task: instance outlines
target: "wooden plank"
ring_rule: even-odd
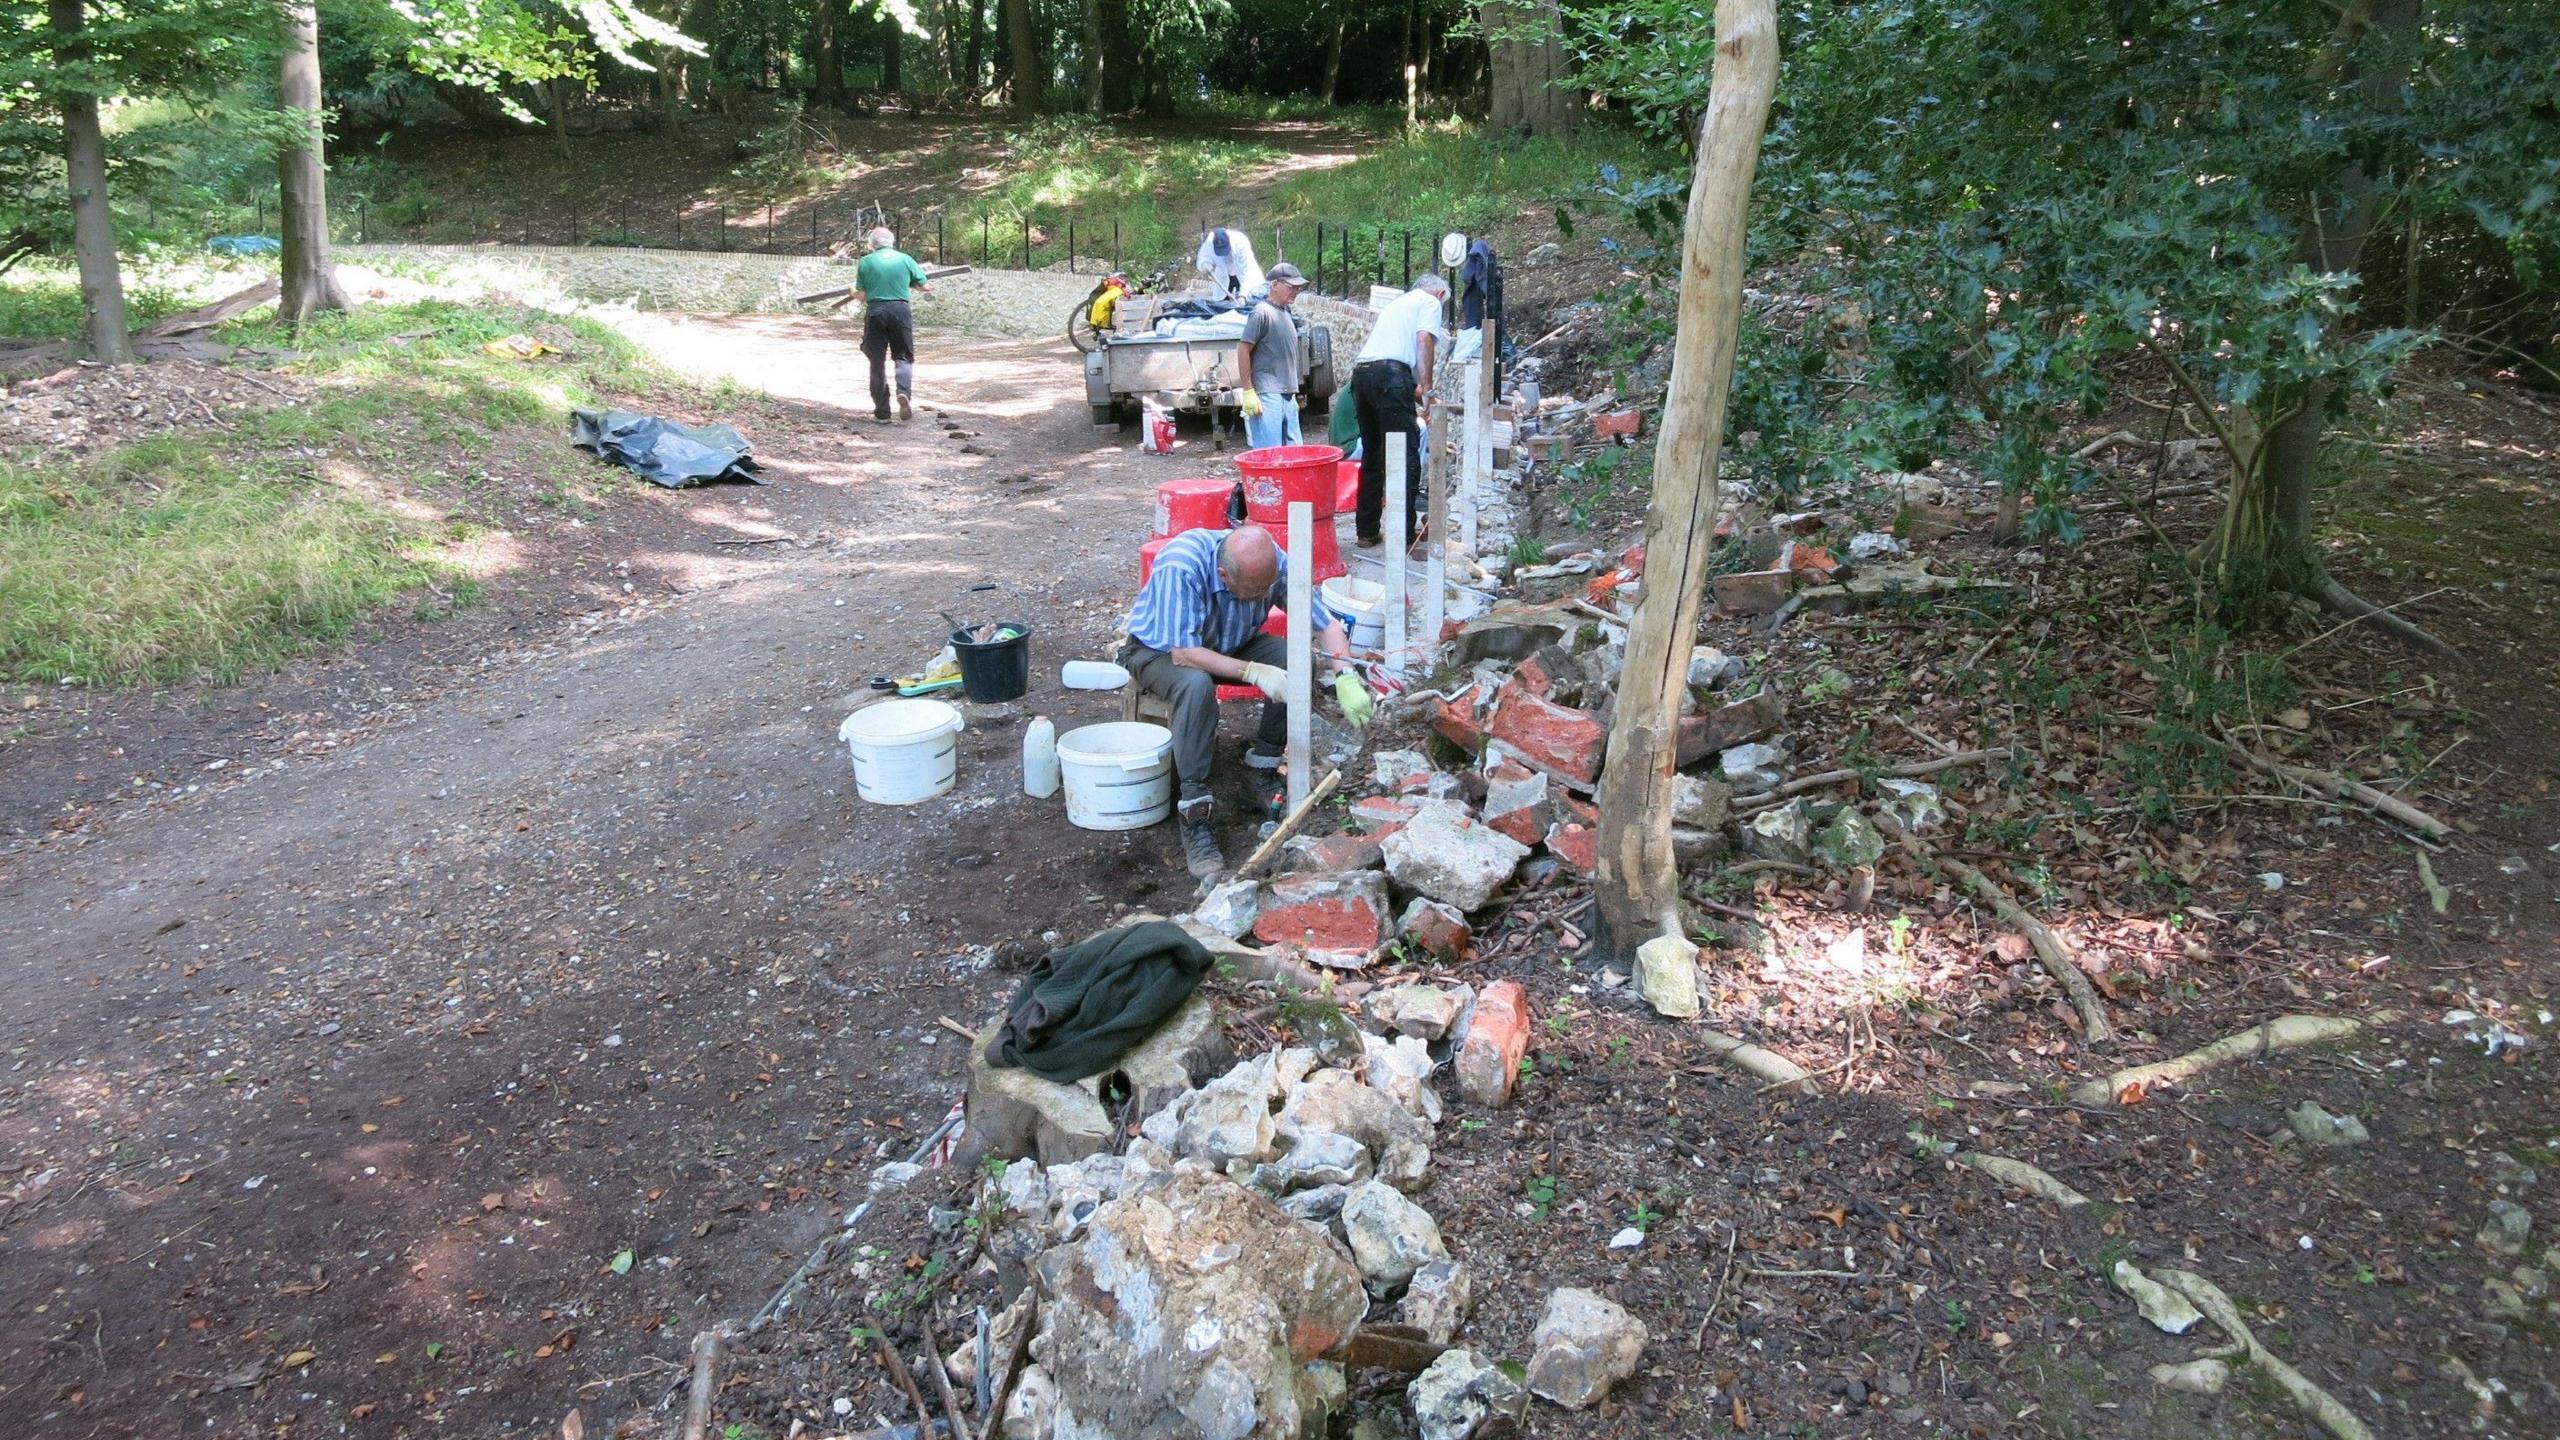
[[[1432,433],[1426,455],[1426,538],[1425,587],[1416,646],[1417,672],[1428,673],[1435,665],[1446,614],[1446,540],[1450,533],[1450,498],[1448,494],[1448,449],[1445,430]]]
[[[1492,413],[1498,393],[1498,322],[1488,315],[1483,322],[1482,354],[1472,377],[1474,388],[1468,400],[1470,420],[1476,424],[1472,462],[1474,480],[1463,495],[1459,537],[1469,559],[1478,558],[1478,519],[1483,491],[1491,484],[1493,441]]]
[[[795,297],[795,303],[807,304],[849,297],[854,293],[849,285],[820,291]],[[926,283],[938,280],[972,273],[974,267],[965,265],[925,267]]]
[[[1408,621],[1408,574],[1409,522],[1406,499],[1407,469],[1407,435],[1403,432],[1390,432],[1381,437],[1385,450],[1385,478],[1383,568],[1381,578],[1384,589],[1383,649],[1385,666],[1390,674],[1401,676],[1405,673]]]
[[[1305,801],[1311,787],[1312,697],[1313,692],[1312,639],[1313,505],[1308,501],[1293,501],[1287,505],[1287,669],[1288,704],[1286,769],[1288,798],[1293,807]]]

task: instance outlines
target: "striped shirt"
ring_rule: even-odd
[[[1281,552],[1272,592],[1267,596],[1240,597],[1228,588],[1217,567],[1219,548],[1230,530],[1196,529],[1175,536],[1158,553],[1150,577],[1133,604],[1126,627],[1132,640],[1163,653],[1186,647],[1200,647],[1231,655],[1266,624],[1272,607],[1286,598],[1287,556]],[[1319,631],[1338,623],[1319,598],[1310,593],[1311,629]]]

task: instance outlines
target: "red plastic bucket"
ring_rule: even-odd
[[[1139,549],[1139,583],[1142,588],[1147,583],[1158,555],[1172,537],[1160,535],[1143,542]]]
[[[1286,505],[1297,500],[1312,503],[1318,519],[1330,518],[1335,512],[1335,469],[1343,459],[1340,449],[1330,445],[1300,445],[1261,448],[1244,452],[1237,459],[1249,515],[1280,533],[1285,533]]]
[[[1360,470],[1361,462],[1354,460],[1342,460],[1336,467],[1336,479],[1337,491],[1335,505],[1337,514],[1347,513],[1356,514],[1358,502]]]
[[[1210,478],[1190,478],[1165,481],[1157,487],[1153,535],[1160,539],[1194,529],[1225,528],[1228,502],[1234,487],[1232,481]]]

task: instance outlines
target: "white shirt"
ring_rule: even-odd
[[[1445,327],[1443,297],[1419,288],[1408,290],[1380,311],[1356,362],[1395,360],[1419,369],[1419,337],[1427,331],[1445,347],[1449,335]]]
[[[1211,278],[1215,291],[1222,296],[1230,289],[1230,280],[1236,281],[1242,294],[1251,295],[1265,288],[1265,277],[1249,238],[1243,231],[1234,229],[1214,229],[1204,236],[1196,255],[1196,268]],[[1219,234],[1225,234],[1229,243],[1229,254],[1223,257],[1215,253]]]

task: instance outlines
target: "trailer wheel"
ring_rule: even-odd
[[[1336,386],[1329,326],[1315,326],[1308,331],[1309,367],[1306,392],[1312,403],[1308,409],[1321,414],[1329,404]]]

